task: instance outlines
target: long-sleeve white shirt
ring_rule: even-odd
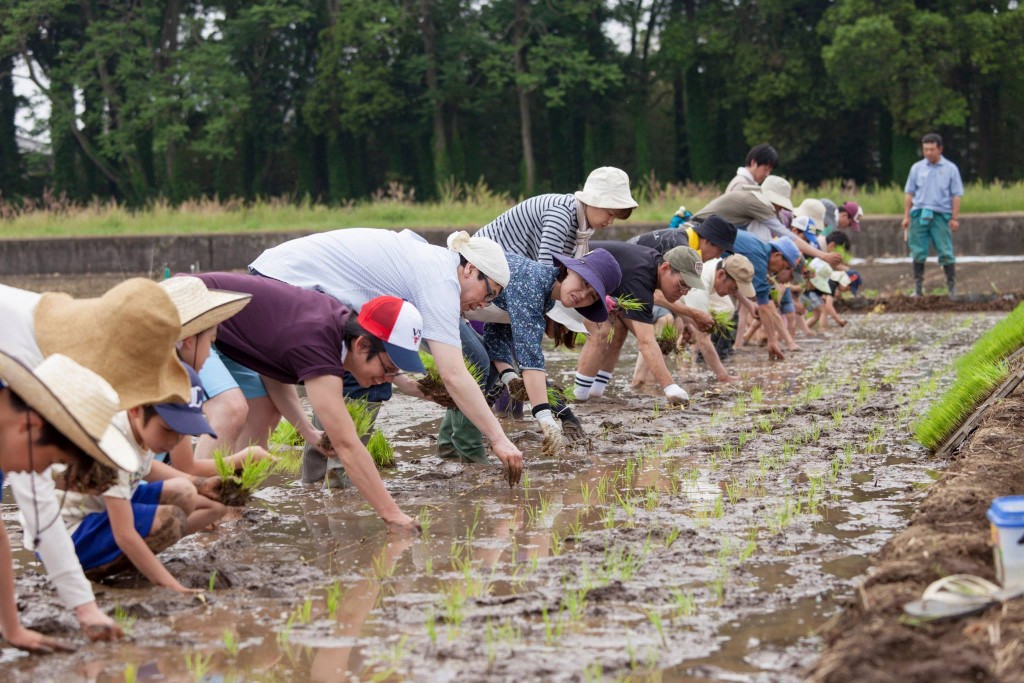
[[[60,516],[60,504],[52,478],[48,471],[41,474],[21,472],[6,473],[4,478],[10,485],[16,501],[20,509],[26,547],[37,552],[63,603],[70,609],[95,601],[90,583],[85,577],[70,537]],[[0,319],[5,323],[0,328],[0,349],[32,367],[39,364],[44,357],[35,340],[33,313],[40,298],[39,294],[0,285]]]

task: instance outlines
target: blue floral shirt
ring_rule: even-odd
[[[494,301],[494,305],[509,313],[510,324],[489,323],[484,326],[484,344],[490,359],[518,366],[521,370],[530,369],[543,371],[545,367],[542,345],[546,324],[545,314],[555,305],[549,295],[558,275],[558,268],[540,263],[512,253],[506,253],[510,271],[509,284]]]

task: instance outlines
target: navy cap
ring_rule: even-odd
[[[202,405],[206,397],[206,393],[198,375],[192,367],[182,363],[190,378],[190,397],[188,403],[160,403],[153,406],[157,413],[168,425],[171,429],[180,434],[196,436],[206,434],[216,438],[216,434],[203,414]]]
[[[696,234],[706,239],[713,244],[728,252],[734,251],[734,243],[737,232],[736,226],[723,218],[716,215],[711,215],[693,227]]]

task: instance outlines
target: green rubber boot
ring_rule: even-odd
[[[484,449],[482,433],[476,427],[462,412],[455,409],[448,409],[441,423],[438,438],[438,455],[447,458],[455,458],[465,461],[477,463],[489,463],[488,457]]]

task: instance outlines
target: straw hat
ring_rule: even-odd
[[[609,209],[632,209],[638,206],[637,202],[631,196],[628,175],[620,169],[608,166],[597,168],[589,174],[582,191],[575,192],[574,196],[584,204],[598,208]]]
[[[99,298],[75,299],[63,293],[42,294],[34,313],[36,340],[44,356],[60,352],[100,375],[114,387],[119,396],[122,409],[148,404],[167,402],[188,402],[190,395],[189,377],[177,358],[175,347],[181,328],[178,310],[163,289],[154,282],[141,278],[133,278],[116,285]]]
[[[12,356],[0,351],[0,376],[18,396],[45,420],[89,455],[104,465],[132,472],[136,471],[140,464],[137,452],[124,435],[110,423],[119,409],[117,393],[106,380],[64,355],[56,354],[49,356],[33,370]]]
[[[180,315],[181,327],[180,340],[194,336],[232,317],[246,306],[252,298],[251,294],[223,290],[209,289],[201,279],[189,276],[179,276],[162,281],[159,286],[163,288],[177,307]]]

